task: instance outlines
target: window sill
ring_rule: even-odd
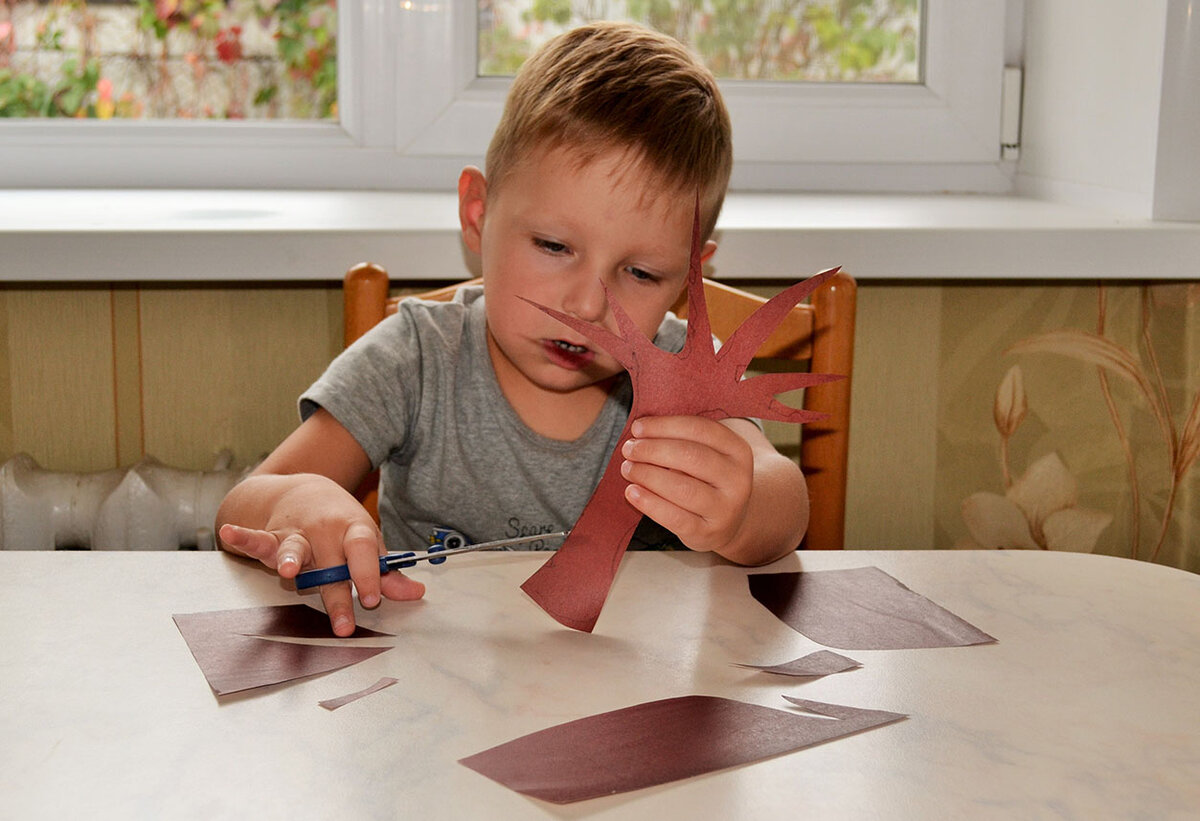
[[[453,280],[469,275],[458,233],[456,198],[450,193],[327,192],[176,190],[0,190],[0,282],[208,281],[212,282],[337,280],[349,265],[367,260],[383,263],[396,280]],[[725,279],[793,279],[840,264],[860,280],[1089,279],[1200,279],[1200,223],[1152,221],[1014,196],[757,194],[731,193],[719,225],[713,275]]]

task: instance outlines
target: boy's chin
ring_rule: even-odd
[[[592,388],[610,389],[616,379],[622,371],[615,373],[606,370],[594,369],[577,371],[560,371],[556,373],[548,374],[544,379],[535,380],[543,389],[556,393],[567,394],[577,391]]]

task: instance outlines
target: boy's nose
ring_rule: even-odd
[[[600,277],[590,273],[583,273],[568,290],[563,299],[563,311],[583,321],[598,323],[603,319],[607,311],[607,301]]]

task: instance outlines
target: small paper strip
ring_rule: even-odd
[[[330,711],[337,709],[359,699],[380,691],[397,683],[398,679],[390,677],[381,677],[376,683],[364,689],[335,698],[318,702],[320,706]]]

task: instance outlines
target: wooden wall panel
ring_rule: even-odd
[[[296,396],[318,376],[338,350],[331,342],[340,339],[340,327],[330,328],[335,316],[330,307],[331,298],[340,303],[339,286],[313,287],[270,286],[210,288],[159,287],[141,291],[143,394],[146,452],[168,464],[193,469],[208,469],[221,448],[232,448],[236,466],[253,464],[287,435],[297,425]]]
[[[6,409],[5,424],[9,431],[5,457],[22,450],[48,469],[77,472],[109,469],[117,465],[115,434],[112,301],[109,287],[76,287],[4,288],[1,293],[5,326],[3,360],[0,365],[5,374],[1,404]]]
[[[136,286],[115,286],[111,292],[114,390],[114,440],[118,464],[124,466],[137,462],[144,454],[144,425],[142,400],[140,294]]]
[[[12,395],[11,358],[9,340],[9,289],[0,289],[0,455],[6,458],[17,449],[14,441],[11,395]]]
[[[940,341],[942,286],[872,285],[859,287],[854,380],[852,389],[846,532],[847,548],[885,549],[898,548],[929,549],[934,548],[934,501],[938,446],[938,368]]]

